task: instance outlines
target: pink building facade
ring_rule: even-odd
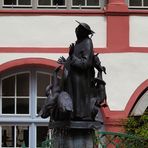
[[[44,92],[46,85],[50,83],[52,71],[58,65],[56,61],[61,56],[68,57],[68,48],[71,43],[75,41],[75,37],[74,30],[77,25],[75,20],[88,23],[95,32],[95,34],[92,38],[94,45],[94,52],[99,54],[100,60],[107,70],[107,75],[102,76],[106,82],[106,86],[108,107],[101,109],[103,115],[105,131],[124,132],[123,123],[130,116],[137,116],[142,115],[148,106],[148,39],[147,41],[148,35],[148,9],[130,9],[125,0],[108,0],[103,8],[93,9],[52,9],[40,10],[22,9],[0,9],[0,22],[1,26],[0,35],[0,104],[1,108],[0,115],[0,142],[1,146],[8,145],[8,146],[19,147],[20,139],[28,139],[26,144],[31,147],[40,145],[36,142],[40,139],[44,140],[46,136],[45,131],[47,130],[48,120],[37,117],[38,112],[45,98]]]

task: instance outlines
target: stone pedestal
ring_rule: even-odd
[[[54,139],[53,147],[56,148],[93,148],[94,146],[95,134],[95,130],[99,130],[102,126],[103,125],[99,122],[81,121],[62,121],[64,122],[60,121],[59,122],[55,122],[49,123],[49,128],[53,129],[52,135],[52,139]]]

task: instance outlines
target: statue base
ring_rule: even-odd
[[[102,124],[101,122],[83,121],[59,121],[55,122],[49,123],[49,128],[52,129],[53,129],[52,135],[52,139],[54,139],[53,146],[55,148],[94,148],[95,132],[95,130],[99,130],[102,126]]]

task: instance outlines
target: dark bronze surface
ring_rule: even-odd
[[[52,83],[47,87],[46,91],[47,99],[44,105],[39,114],[43,118],[51,117],[51,121],[63,121],[67,120],[84,121],[98,121],[103,122],[102,116],[99,108],[100,108],[103,103],[104,107],[106,104],[106,94],[105,87],[106,83],[103,81],[102,74],[103,71],[106,75],[106,70],[104,66],[101,66],[101,62],[99,58],[98,59],[98,54],[94,55],[93,48],[93,44],[90,35],[92,35],[95,33],[91,30],[90,26],[85,23],[81,23],[77,21],[80,24],[76,27],[75,31],[77,39],[76,42],[71,44],[69,48],[69,55],[67,59],[61,56],[58,60],[58,64],[62,64],[54,70],[52,79]],[[63,67],[63,72],[62,77],[60,83],[57,75],[62,65]],[[97,77],[95,77],[95,68],[98,72]]]
[[[97,129],[95,130],[99,129],[101,129],[99,128],[103,125],[102,124],[101,122],[87,121],[57,121],[53,122],[50,122],[49,124],[49,128],[51,129],[55,128],[56,130],[56,128],[63,129]]]

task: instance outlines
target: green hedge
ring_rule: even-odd
[[[125,129],[127,134],[134,135],[139,137],[145,140],[143,140],[143,141],[146,148],[148,148],[148,112],[145,112],[145,114],[141,116],[139,116],[129,117],[125,123]]]

